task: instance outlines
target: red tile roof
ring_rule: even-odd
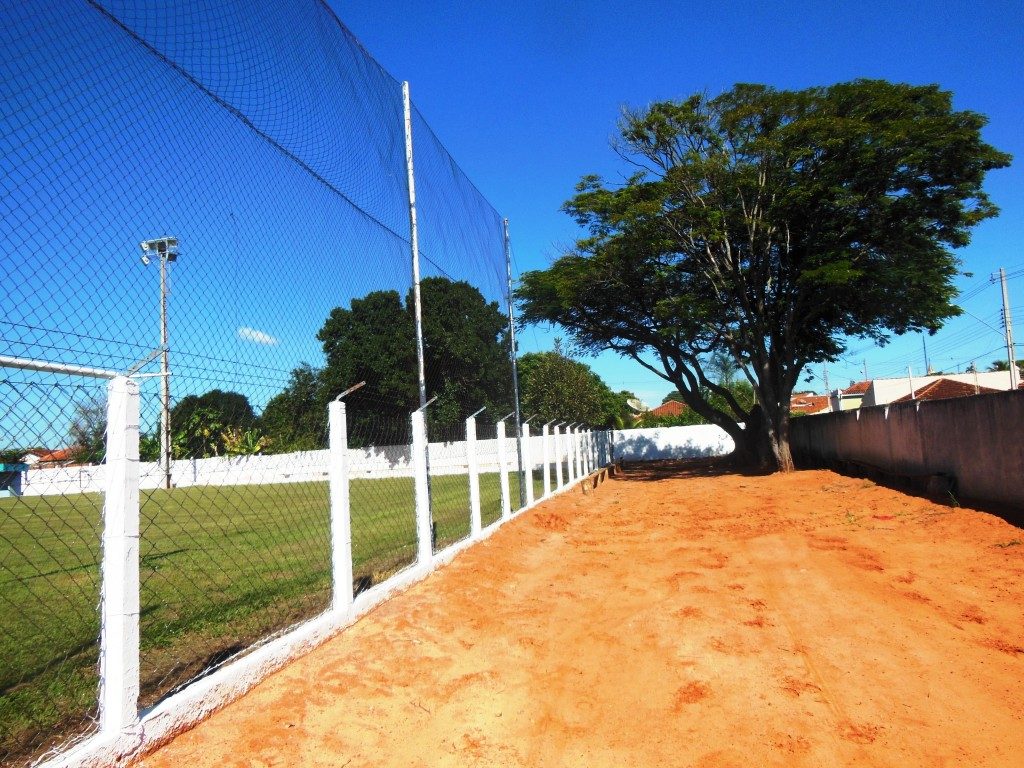
[[[76,459],[82,448],[75,446],[71,447],[54,450],[38,449],[30,450],[28,454],[36,456],[40,462],[54,463],[72,461]]]
[[[894,400],[893,403],[907,402],[914,400],[936,400],[972,396],[976,394],[984,394],[995,393],[1001,390],[943,378],[942,378],[927,384],[914,391],[913,396],[909,394]]]
[[[668,400],[659,406],[647,412],[645,415],[657,418],[679,416],[688,409],[688,406],[675,400]]]
[[[810,414],[817,413],[827,410],[829,406],[830,397],[827,395],[799,395],[791,397],[790,407],[790,411],[794,413]]]
[[[853,384],[847,388],[842,390],[842,395],[855,395],[860,394],[862,395],[866,393],[871,384],[871,381],[861,381]]]

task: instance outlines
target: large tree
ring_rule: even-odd
[[[349,307],[335,307],[316,336],[323,346],[326,363],[319,371],[306,365],[295,370],[287,388],[268,403],[263,415],[264,427],[274,441],[273,450],[288,450],[300,447],[322,447],[326,438],[327,402],[353,385],[365,380],[366,385],[347,397],[350,445],[379,445],[408,441],[409,413],[420,406],[412,291],[403,299],[397,291],[383,289],[352,300]],[[484,405],[496,419],[511,409],[511,371],[506,334],[507,320],[496,302],[489,302],[469,283],[431,276],[421,281],[426,391],[428,399],[436,397],[427,412],[433,440],[462,434],[464,418]]]
[[[784,92],[760,85],[740,85],[713,99],[701,95],[623,113],[617,151],[637,169],[622,185],[610,187],[594,176],[584,177],[565,209],[589,234],[545,270],[526,273],[518,293],[525,322],[555,322],[568,330],[577,344],[591,350],[614,349],[670,381],[693,410],[729,433],[737,444],[737,459],[765,470],[792,469],[789,445],[789,398],[804,365],[840,356],[849,336],[884,341],[892,334],[935,330],[957,313],[953,282],[960,263],[951,250],[968,244],[970,228],[998,212],[981,188],[986,171],[1008,165],[1010,158],[981,140],[982,115],[952,109],[951,94],[937,88],[860,80],[826,87]],[[709,364],[715,354],[727,354],[753,388],[757,402],[748,408],[716,381]]]

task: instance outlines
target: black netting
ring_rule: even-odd
[[[408,413],[419,405],[402,87],[359,44],[325,4],[312,0],[39,2],[5,3],[0,11],[0,245],[4,289],[0,294],[0,450],[13,466],[31,450],[65,457],[59,463],[18,475],[31,492],[0,499],[0,599],[5,615],[0,641],[0,762],[20,763],[89,728],[95,719],[102,442],[106,394],[103,380],[12,368],[9,358],[154,376],[140,379],[142,704],[153,702],[331,603],[327,407],[331,399],[360,380],[367,385],[347,398],[356,591],[410,564],[416,551]],[[484,405],[493,413],[511,411],[503,223],[413,106],[411,112],[418,209],[426,389],[432,461],[451,465],[431,479],[432,510],[441,546],[470,532],[464,419]],[[481,489],[485,520],[493,519],[497,482],[485,476]]]

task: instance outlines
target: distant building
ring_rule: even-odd
[[[972,395],[976,386],[979,392],[992,391],[1008,391],[1011,387],[1011,377],[1008,371],[976,372],[958,374],[948,374],[877,379],[852,383],[849,388],[833,391],[830,396],[833,411],[847,410],[882,405],[910,398],[911,393],[941,380],[957,382],[967,385],[967,388],[956,390]],[[951,391],[947,385],[937,391]]]
[[[82,449],[76,446],[55,450],[39,449],[33,449],[21,458],[21,462],[31,468],[48,468],[74,465]]]
[[[25,463],[0,463],[0,498],[21,495],[23,476],[28,467]]]
[[[943,380],[968,384],[972,391],[976,385],[980,390],[1001,391],[1009,391],[1012,385],[1010,371],[998,371],[996,372],[975,372],[960,374],[946,374],[926,376],[913,376],[872,380],[862,402],[865,407],[888,404],[904,398],[909,399],[910,394],[930,384]]]
[[[999,390],[947,378],[941,378],[936,381],[928,383],[912,392],[891,402],[895,403],[908,402],[914,400],[939,400],[973,396],[979,394],[997,393]]]
[[[864,403],[865,397],[872,383],[871,381],[862,381],[853,383],[848,388],[837,390],[831,394],[832,410],[837,411],[854,410],[860,408]]]
[[[669,417],[673,417],[681,415],[688,409],[688,405],[672,399],[663,403],[659,406],[647,412],[646,415],[657,418]]]
[[[829,395],[818,395],[812,392],[796,393],[791,397],[790,406],[790,414],[813,414],[831,411],[831,399]]]

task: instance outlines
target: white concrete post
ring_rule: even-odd
[[[577,436],[575,436],[575,449],[577,449],[577,477],[578,481],[584,475],[583,468],[583,428],[577,425]]]
[[[525,422],[522,425],[522,456],[523,466],[520,468],[524,482],[526,494],[526,498],[521,500],[521,504],[525,506],[532,505],[535,501],[534,497],[533,476],[533,462],[531,446],[530,429],[529,423]]]
[[[509,491],[509,475],[507,458],[505,421],[498,421],[496,425],[496,436],[498,453],[499,471],[499,479],[501,499],[501,513],[503,518],[509,518],[511,514]]]
[[[106,477],[103,512],[99,713],[101,733],[112,734],[135,730],[138,720],[140,631],[139,626],[139,388],[137,382],[119,375],[108,383],[106,467]]]
[[[347,426],[346,407],[344,401],[336,400],[329,403],[329,473],[332,562],[332,609],[337,612],[345,612],[353,602],[353,563],[349,483],[347,459]]]
[[[575,450],[576,450],[575,439],[575,425],[570,425],[567,429],[567,446],[568,482],[572,483],[576,478],[577,472]]]
[[[466,442],[470,507],[471,523],[471,537],[475,539],[480,538],[482,531],[481,504],[479,474],[479,462],[477,452],[477,438],[475,417],[466,418]]]
[[[433,548],[427,467],[427,440],[424,410],[417,410],[411,414],[412,441],[417,541],[417,562],[420,567],[429,568],[432,562]]]
[[[592,432],[588,429],[583,431],[583,472],[584,476],[588,476],[592,472],[591,438]]]
[[[559,489],[563,486],[564,481],[563,474],[563,461],[562,440],[560,434],[561,425],[556,425],[554,429],[555,462],[556,466],[556,488]]]
[[[549,424],[544,424],[541,429],[542,455],[543,468],[542,471],[543,493],[546,498],[551,492],[551,476],[549,434]]]

